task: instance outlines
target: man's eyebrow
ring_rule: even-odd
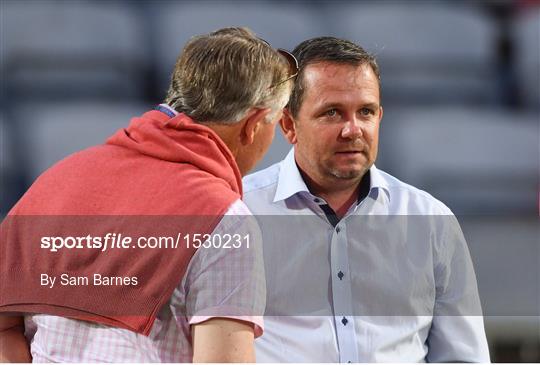
[[[318,111],[328,109],[335,108],[339,108],[343,107],[343,104],[338,102],[332,101],[328,102],[323,102],[317,106],[316,110]]]
[[[361,105],[361,108],[365,108],[368,107],[366,108],[378,109],[380,105],[380,104],[376,102],[372,102],[370,103],[366,103]]]
[[[338,102],[333,101],[331,102],[324,102],[319,105],[316,109],[318,111],[334,108],[338,109],[343,107],[343,104]],[[367,103],[359,104],[359,109],[361,108],[365,108],[378,109],[380,106],[380,104],[376,102],[369,102]]]
[[[340,103],[336,102],[326,102],[319,105],[318,109],[337,108],[338,108],[342,106]]]

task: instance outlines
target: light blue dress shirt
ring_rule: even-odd
[[[267,284],[267,305],[265,315],[265,333],[256,341],[257,361],[264,362],[490,362],[474,270],[468,249],[456,219],[447,207],[427,193],[404,183],[373,166],[370,170],[370,189],[366,198],[352,205],[347,213],[334,227],[322,208],[327,202],[310,193],[297,167],[293,149],[282,162],[244,178],[244,200],[259,222],[262,230]]]

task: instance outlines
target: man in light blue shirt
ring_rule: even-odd
[[[489,362],[489,355],[475,276],[467,246],[456,219],[447,207],[427,193],[404,183],[375,167],[378,145],[378,133],[383,111],[380,101],[380,76],[375,59],[354,43],[330,37],[320,37],[303,42],[293,51],[299,62],[300,71],[295,81],[295,88],[280,124],[286,137],[294,147],[283,161],[244,179],[244,200],[258,219],[262,230],[268,293],[264,336],[257,341],[257,361],[269,362]]]

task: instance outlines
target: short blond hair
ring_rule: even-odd
[[[284,107],[288,100],[291,83],[285,83],[271,87],[287,77],[289,66],[279,53],[262,40],[258,38],[248,28],[223,28],[212,33],[192,38],[186,45],[176,63],[165,102],[179,112],[184,113],[199,123],[235,123],[242,119],[248,110],[253,107],[272,108],[274,112]]]

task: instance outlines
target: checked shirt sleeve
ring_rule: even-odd
[[[254,217],[242,201],[239,200],[232,204],[227,213],[216,227],[212,235],[216,237],[214,246],[208,247],[200,247],[192,259],[180,288],[173,296],[172,301],[173,314],[177,317],[186,315],[190,324],[197,324],[216,317],[235,319],[253,323],[256,338],[263,334],[263,316],[265,307],[266,293],[260,229]]]

